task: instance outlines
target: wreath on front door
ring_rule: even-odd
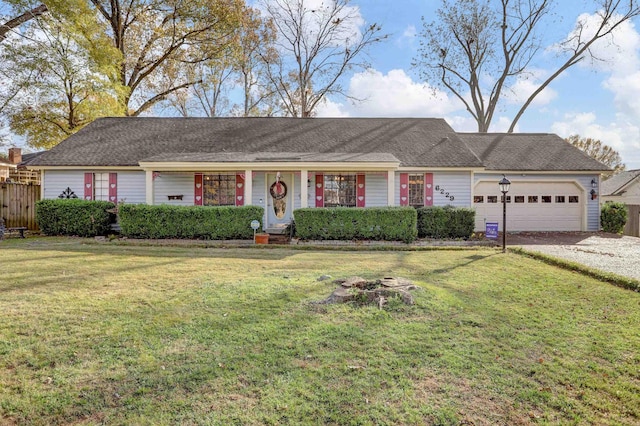
[[[287,194],[287,187],[285,183],[281,181],[275,181],[270,187],[270,194],[274,200],[280,200],[285,198]]]

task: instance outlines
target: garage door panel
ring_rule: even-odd
[[[513,182],[509,192],[510,200],[507,204],[507,230],[518,231],[582,231],[583,215],[585,199],[582,190],[571,182]],[[482,182],[475,186],[474,195],[483,197],[481,203],[473,202],[476,209],[476,230],[481,231],[485,229],[485,222],[502,222],[502,210],[501,195],[496,182]],[[488,196],[497,196],[498,203],[487,203]],[[521,197],[525,198],[523,202],[515,202],[516,199],[523,201]],[[542,202],[543,198],[552,202]]]

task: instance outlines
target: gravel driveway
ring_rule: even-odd
[[[528,250],[540,252],[548,255],[573,261],[597,269],[640,280],[640,238],[599,233],[531,233],[529,234],[516,234],[510,237],[509,245],[516,245]]]

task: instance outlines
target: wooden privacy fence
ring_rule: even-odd
[[[640,205],[627,205],[627,222],[624,229],[624,234],[631,236],[640,237]]]
[[[37,230],[38,228],[36,221],[36,203],[40,198],[40,185],[28,185],[13,183],[0,183],[0,215],[4,220],[6,228],[19,227],[25,227],[31,230]]]

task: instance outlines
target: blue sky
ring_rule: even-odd
[[[629,169],[640,169],[640,18],[616,29],[615,44],[602,43],[593,50],[603,60],[595,63],[584,61],[566,72],[538,97],[519,122],[517,132],[558,133],[562,138],[575,134],[600,140],[616,149]],[[440,0],[351,0],[350,5],[361,18],[362,23],[379,23],[389,38],[369,51],[368,60],[371,68],[346,74],[342,82],[350,96],[365,100],[357,104],[340,97],[329,98],[317,111],[319,116],[386,117],[444,117],[456,131],[471,132],[478,130],[475,123],[459,101],[443,91],[434,97],[432,88],[420,79],[418,70],[412,68],[411,64],[418,52],[423,16],[428,21],[435,19],[435,11],[440,5]],[[528,95],[544,77],[553,70],[558,59],[551,46],[567,37],[581,14],[593,15],[595,1],[581,0],[556,0],[556,13],[544,29],[548,47],[533,65],[537,78],[520,82],[510,89],[516,101]],[[494,119],[491,131],[506,131],[514,114],[515,103],[506,103]],[[20,146],[25,142],[13,134],[13,143]],[[304,0],[310,6],[323,0]],[[252,4],[269,0],[247,0]]]
[[[527,111],[519,123],[517,132],[557,133],[564,138],[572,134],[599,139],[619,151],[628,169],[640,169],[640,42],[639,19],[616,30],[614,44],[602,43],[594,49],[602,60],[595,63],[587,61],[570,69],[550,86]],[[367,100],[355,106],[345,99],[331,98],[319,111],[319,116],[391,116],[444,117],[456,131],[476,131],[477,127],[471,117],[453,97],[444,93],[437,99],[433,97],[432,92],[420,79],[419,72],[411,66],[412,59],[417,55],[423,15],[427,21],[435,20],[435,10],[441,5],[439,0],[352,0],[351,6],[356,7],[365,22],[381,24],[384,32],[390,34],[389,39],[368,52],[371,69],[353,73],[345,77],[343,84],[352,96]],[[564,0],[556,7],[557,15],[544,31],[548,46],[534,65],[537,76],[549,75],[558,59],[551,46],[567,37],[582,13],[591,15],[595,12],[594,1]],[[504,106],[494,121],[492,131],[506,131],[514,114],[513,104]],[[522,95],[530,93],[541,80],[536,78],[521,83],[513,91]]]

